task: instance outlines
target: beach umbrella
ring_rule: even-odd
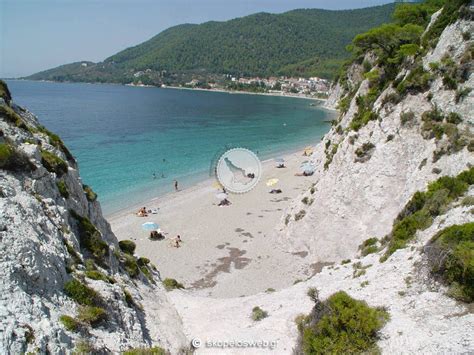
[[[280,163],[284,163],[285,161],[285,159],[281,158],[277,158],[276,160],[275,158],[275,162]]]
[[[149,231],[156,230],[160,227],[159,226],[157,223],[151,222],[146,222],[142,224],[142,228],[145,230]]]
[[[223,200],[227,198],[229,196],[225,193],[218,193],[217,195],[216,193],[216,198],[220,200]]]
[[[223,186],[217,181],[215,181],[212,186],[219,189],[222,189]]]
[[[266,185],[270,187],[271,186],[273,186],[279,182],[279,179],[275,178],[271,178],[273,179],[269,179],[266,184]]]

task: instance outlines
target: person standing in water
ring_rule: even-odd
[[[174,185],[175,191],[178,191],[178,181],[176,180],[174,180]]]

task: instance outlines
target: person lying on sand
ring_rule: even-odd
[[[165,239],[165,235],[160,231],[162,230],[157,230],[159,231],[151,231],[150,234],[149,239],[152,240],[161,240]]]
[[[137,212],[137,216],[140,217],[145,217],[149,216],[147,214],[146,207],[144,207],[138,210],[140,211]]]
[[[278,194],[282,193],[282,190],[280,189],[273,189],[268,193],[274,194]]]
[[[311,176],[315,173],[313,172],[306,172],[306,171],[302,173],[295,173],[295,176]]]
[[[277,167],[278,168],[286,168],[285,164],[284,163],[280,163]]]
[[[227,206],[231,205],[231,202],[229,200],[225,199],[224,199],[220,201],[218,205],[219,206]]]

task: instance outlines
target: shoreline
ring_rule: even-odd
[[[101,85],[108,85],[123,86],[137,88],[148,88],[165,89],[188,90],[193,91],[212,92],[232,94],[255,95],[268,96],[303,99],[316,101],[320,101],[321,103],[325,103],[329,99],[320,98],[297,94],[272,92],[273,93],[261,93],[255,92],[243,91],[220,89],[214,89],[192,88],[176,86],[165,86],[143,85],[137,85],[114,83],[88,82],[57,81],[47,80],[19,79],[13,78],[15,79],[4,79],[10,81],[20,81],[43,82],[48,83],[71,84],[78,84]],[[326,109],[330,111],[337,111],[330,108],[324,107],[320,105],[321,108]]]
[[[183,283],[188,290],[198,296],[208,296],[220,298],[235,297],[263,292],[268,288],[281,289],[301,279],[305,279],[314,274],[314,262],[300,253],[289,253],[276,247],[277,227],[284,217],[287,209],[293,200],[310,189],[315,177],[295,176],[296,172],[301,172],[301,164],[308,159],[301,149],[281,156],[285,159],[286,168],[280,169],[276,167],[275,156],[262,162],[262,174],[259,184],[246,194],[229,194],[230,206],[219,207],[216,195],[221,190],[212,184],[216,181],[211,178],[187,188],[158,197],[152,197],[142,204],[106,216],[106,220],[110,223],[112,230],[119,240],[132,240],[136,245],[137,253],[149,259],[159,270],[162,278],[173,278]],[[141,225],[145,222],[157,223],[165,235],[165,239],[153,241],[148,238],[149,232],[143,230]],[[279,194],[269,194],[271,188],[264,183],[269,179],[278,178],[277,188],[283,191]],[[147,210],[157,208],[157,213],[142,217],[136,215],[138,208],[145,206]],[[183,241],[179,248],[173,247],[173,240],[179,234]],[[281,271],[277,274],[273,272],[277,267]]]
[[[104,219],[113,219],[128,213],[131,211],[135,211],[144,206],[149,206],[153,203],[156,203],[158,200],[163,201],[172,200],[174,196],[190,193],[202,187],[210,186],[217,181],[215,177],[207,176],[207,177],[190,185],[178,190],[178,192],[171,190],[162,194],[156,194],[150,198],[133,204],[127,207],[121,208],[119,210],[109,213],[103,211]],[[264,160],[260,160],[263,168],[273,162],[278,158],[282,158],[286,160],[289,157],[302,152],[304,148],[310,146],[314,148],[320,141],[306,145],[298,148],[279,152],[277,154],[273,154]],[[199,172],[196,172],[197,175]]]

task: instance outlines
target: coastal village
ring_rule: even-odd
[[[147,79],[154,74],[151,69],[138,71],[133,74],[134,79],[130,86],[150,86],[173,87],[219,91],[238,91],[256,93],[292,96],[300,96],[312,98],[327,98],[331,85],[331,81],[323,78],[316,77],[302,78],[288,77],[284,76],[263,78],[259,77],[253,77],[237,76],[230,74],[205,76],[197,75],[193,75],[190,79],[184,80],[184,78],[177,79],[170,81],[162,80],[160,85],[152,84]],[[161,72],[159,75],[162,79],[166,77],[175,77],[171,74]]]

